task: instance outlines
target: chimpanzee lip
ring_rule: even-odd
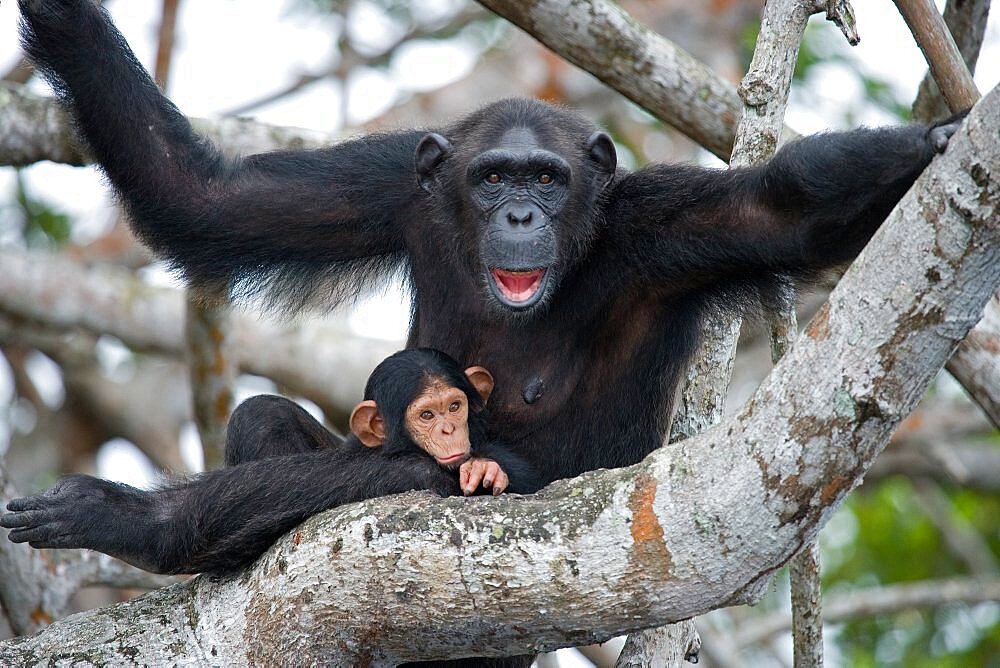
[[[468,456],[468,451],[445,457],[435,457],[436,461],[443,466],[455,465],[458,464],[463,463]]]
[[[531,307],[540,300],[543,295],[548,276],[548,269],[543,267],[530,269],[512,269],[500,267],[489,268],[491,292],[504,305],[514,309],[525,309]]]

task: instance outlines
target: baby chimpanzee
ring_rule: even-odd
[[[506,488],[518,493],[535,492],[541,482],[528,464],[488,436],[485,403],[494,385],[487,370],[475,366],[464,371],[453,359],[434,349],[399,351],[381,363],[370,376],[363,401],[351,415],[352,434],[342,443],[335,443],[324,428],[300,408],[290,412],[281,397],[257,397],[241,404],[231,419],[226,455],[227,467],[148,491],[85,475],[67,476],[45,493],[11,501],[0,525],[12,529],[8,539],[38,548],[88,548],[107,553],[146,570],[169,573],[235,570],[251,563],[279,537],[311,515],[342,504],[410,490],[430,490],[441,495],[472,493],[482,484],[497,493]],[[284,425],[268,420],[273,414],[284,415]],[[280,412],[268,409],[281,404]]]

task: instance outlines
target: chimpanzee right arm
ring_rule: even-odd
[[[66,476],[47,492],[9,502],[7,514],[0,516],[0,526],[12,529],[8,539],[38,548],[89,548],[114,556],[145,570],[164,573],[224,572],[248,566],[278,538],[313,514],[343,504],[416,489],[426,489],[445,496],[459,493],[454,474],[440,469],[431,457],[387,458],[369,450],[345,446],[341,449],[272,457],[210,472],[151,492],[85,475]]]
[[[27,52],[72,111],[79,130],[126,205],[138,235],[156,251],[172,261],[194,285],[240,293],[262,288],[273,289],[297,306],[316,294],[328,303],[352,297],[360,288],[398,267],[403,259],[402,215],[420,204],[413,157],[422,132],[371,135],[321,150],[276,152],[231,161],[195,132],[177,108],[163,96],[104,12],[94,0],[21,0],[23,43]]]

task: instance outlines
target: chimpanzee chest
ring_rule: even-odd
[[[438,347],[465,364],[485,366],[497,382],[489,405],[498,436],[508,441],[537,440],[565,445],[599,436],[608,441],[617,440],[623,433],[605,433],[607,425],[628,421],[628,430],[655,435],[664,427],[659,416],[667,411],[674,374],[664,367],[665,330],[661,323],[664,308],[650,297],[637,297],[582,317],[579,311],[554,308],[539,317],[498,322],[485,319],[474,326],[435,331],[432,322],[420,327],[416,345]]]

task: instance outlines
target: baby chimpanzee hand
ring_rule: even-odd
[[[460,485],[465,495],[471,495],[481,486],[485,489],[491,489],[494,496],[500,495],[507,487],[509,483],[508,477],[497,462],[490,459],[480,458],[472,458],[461,465],[459,470],[460,476]]]

